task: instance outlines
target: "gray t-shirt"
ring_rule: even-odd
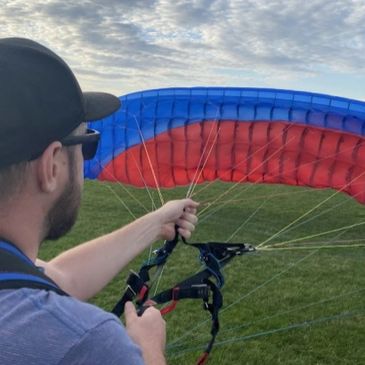
[[[55,293],[36,289],[23,288],[16,290],[0,290],[0,364],[5,365],[71,365],[75,364],[142,365],[143,361],[140,349],[132,342],[120,321],[115,316],[96,307],[71,297],[61,296]]]

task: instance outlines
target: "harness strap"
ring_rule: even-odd
[[[119,318],[124,312],[124,307],[127,301],[133,301],[137,296],[141,302],[147,299],[149,291],[149,288],[147,284],[149,277],[148,273],[146,270],[147,277],[141,278],[141,276],[132,270],[127,280],[127,285],[124,293],[121,298],[114,307],[111,312]]]
[[[211,318],[211,338],[204,352],[197,362],[197,365],[204,365],[206,362],[214,344],[217,335],[219,331],[219,311],[223,304],[223,297],[220,290],[224,284],[224,279],[221,269],[232,259],[236,256],[255,251],[254,247],[250,245],[242,243],[238,243],[230,244],[217,242],[199,243],[188,243],[183,239],[184,243],[199,250],[200,254],[200,261],[204,264],[205,269],[180,282],[172,288],[163,291],[151,298],[148,297],[150,286],[154,284],[149,275],[150,269],[155,268],[158,274],[168,258],[177,245],[179,238],[177,232],[175,238],[171,241],[166,241],[162,247],[154,252],[155,257],[143,264],[138,274],[132,271],[127,281],[127,287],[122,296],[113,309],[112,313],[119,317],[123,314],[125,303],[136,299],[137,311],[138,315],[142,315],[145,310],[152,305],[170,303],[159,310],[164,315],[174,310],[177,304],[180,299],[203,299],[204,309],[210,312]]]
[[[201,298],[204,304],[203,308],[210,312],[211,318],[211,338],[202,355],[197,361],[197,365],[201,365],[205,364],[212,349],[220,328],[219,319],[219,312],[223,304],[223,297],[219,287],[214,282],[208,279],[212,276],[210,270],[206,269],[187,279],[171,289],[166,290],[146,301],[143,306],[139,308],[138,313],[140,315],[151,305],[171,303],[160,310],[161,314],[164,315],[174,310],[179,300],[188,298],[191,299],[196,299]],[[210,296],[211,293],[213,298],[209,302]]]
[[[150,280],[149,270],[155,267],[161,269],[170,255],[172,253],[179,241],[179,236],[177,230],[178,226],[175,226],[176,233],[174,238],[171,240],[166,240],[161,248],[154,251],[155,258],[149,260],[143,264],[138,273],[131,270],[130,274],[127,280],[126,287],[122,296],[111,311],[114,314],[119,318],[124,312],[124,307],[127,301],[132,301],[137,298],[137,303],[143,304],[148,298],[149,290],[150,288],[148,284]]]
[[[12,289],[27,288],[40,289],[57,292],[60,295],[69,295],[57,286],[57,284],[39,269],[19,250],[14,246],[4,241],[0,241],[0,289]]]

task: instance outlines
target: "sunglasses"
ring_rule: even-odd
[[[98,143],[100,138],[100,132],[96,130],[92,129],[87,129],[86,134],[82,135],[68,136],[61,140],[62,146],[69,146],[81,144],[82,146],[82,152],[84,160],[88,160],[93,159],[95,155],[98,147]]]

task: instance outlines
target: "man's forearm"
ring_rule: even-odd
[[[109,234],[100,237],[75,247],[61,254],[46,264],[46,273],[56,281],[60,287],[70,294],[82,300],[86,300],[97,293],[135,257],[158,238],[160,231],[160,225],[158,219],[158,215],[154,212],[146,215],[128,225]]]
[[[134,258],[146,248],[159,238],[172,239],[176,233],[176,225],[178,225],[178,233],[188,240],[197,223],[196,210],[198,204],[190,199],[183,199],[168,202],[157,210],[142,217],[128,225],[111,233],[77,246],[61,254],[48,263],[37,262],[45,267],[46,273],[64,290],[70,294],[82,300],[86,300],[98,293],[112,279]]]

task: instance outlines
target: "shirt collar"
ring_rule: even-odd
[[[9,242],[4,240],[0,239],[0,249],[3,249],[7,251],[12,254],[16,255],[16,256],[24,261],[29,264],[33,266],[34,266],[34,264],[19,248],[12,243]]]

